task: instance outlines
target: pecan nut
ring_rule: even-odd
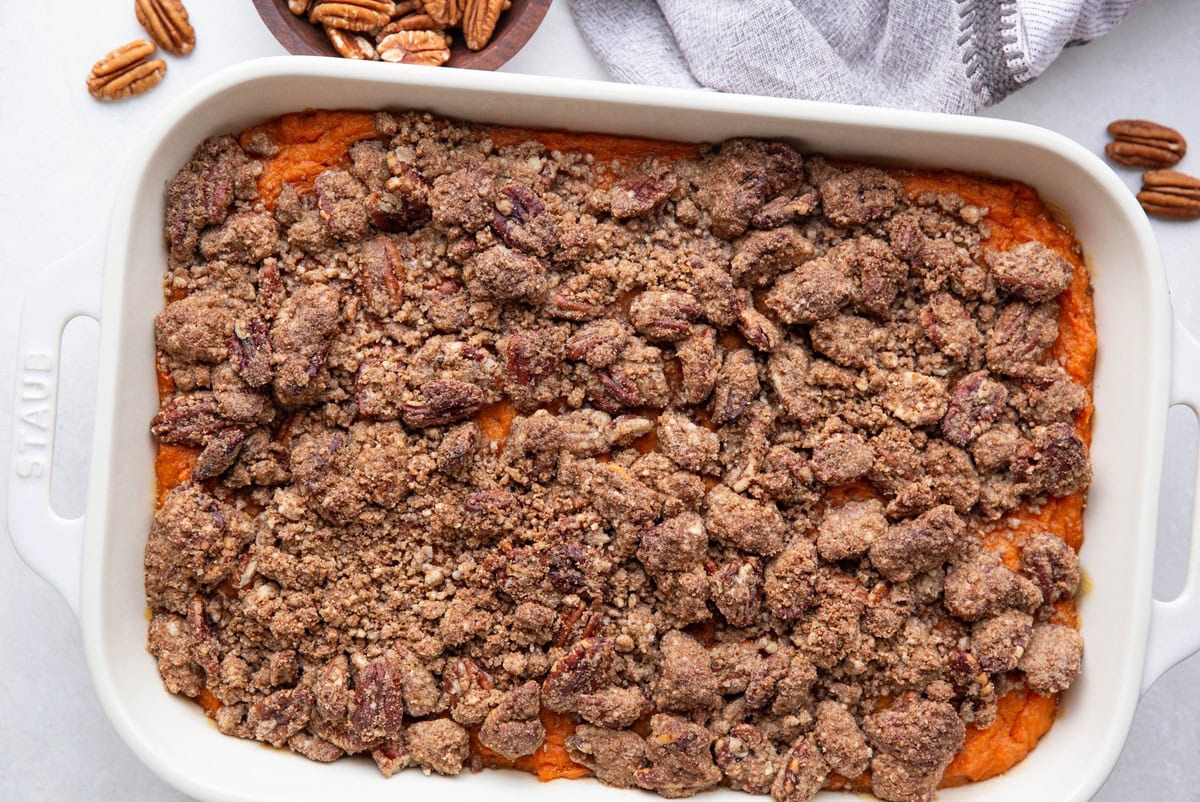
[[[612,642],[604,638],[585,638],[577,643],[553,664],[542,685],[542,705],[549,709],[558,712],[572,712],[577,708],[580,696],[597,692],[607,683],[611,672],[614,652]]]
[[[758,617],[761,607],[764,579],[760,560],[753,557],[742,557],[730,561],[721,566],[711,578],[713,600],[718,609],[732,627],[750,627]]]
[[[422,31],[400,31],[386,36],[378,42],[377,50],[380,58],[385,62],[439,66],[449,60],[450,55],[448,38],[436,31],[424,30]]]
[[[783,332],[768,318],[751,305],[744,305],[738,314],[737,327],[739,332],[749,345],[760,351],[769,352],[782,345],[784,337]]]
[[[712,420],[720,425],[735,422],[742,417],[755,397],[759,394],[760,388],[756,363],[750,349],[743,348],[728,352],[717,376],[713,393],[710,413]]]
[[[495,213],[492,225],[497,235],[509,247],[541,257],[549,256],[556,238],[556,227],[553,219],[536,193],[522,185],[513,183],[505,186],[499,190]]]
[[[358,258],[359,276],[359,290],[364,300],[367,311],[382,318],[395,313],[400,308],[404,293],[405,269],[399,250],[392,240],[381,236],[367,241],[363,246]]]
[[[206,446],[211,437],[230,427],[230,423],[221,415],[213,393],[204,391],[178,396],[165,404],[151,421],[151,433],[158,442],[196,446]]]
[[[424,12],[440,25],[445,26],[451,26],[461,24],[465,7],[465,0],[422,0]]]
[[[302,16],[306,15],[311,4],[309,0],[287,0],[287,4],[290,11],[297,16]]]
[[[428,30],[439,31],[446,27],[426,13],[416,12],[399,17],[382,29],[379,33],[380,38],[402,31]]]
[[[367,32],[387,25],[396,11],[395,3],[390,0],[344,0],[340,2],[321,2],[312,8],[309,14],[309,22],[352,32]]]
[[[246,430],[239,428],[226,428],[214,434],[198,456],[192,472],[192,480],[201,481],[217,477],[233,465],[240,453],[247,435]]]
[[[628,333],[624,325],[616,320],[605,319],[580,327],[571,335],[566,344],[566,355],[568,359],[577,361],[581,360],[595,368],[604,368],[616,361],[624,347],[628,338]]]
[[[400,730],[403,715],[402,684],[403,668],[394,652],[389,652],[361,666],[355,675],[355,686],[350,702],[350,721],[354,734],[364,741],[373,741],[392,736]]]
[[[492,678],[469,657],[457,657],[448,661],[443,671],[442,680],[442,689],[446,696],[452,719],[465,726],[476,726],[482,723],[494,705],[494,697],[498,695]]]
[[[412,427],[421,428],[446,424],[471,416],[483,405],[484,397],[482,391],[475,385],[455,379],[427,381],[421,388],[425,403],[407,403],[402,406],[402,416],[405,423]]]
[[[1150,168],[1166,168],[1178,163],[1185,154],[1187,147],[1186,141],[1178,131],[1150,121],[1125,119],[1113,122],[1106,129],[1115,139],[1105,147],[1105,151],[1109,158],[1118,163],[1129,166],[1138,166]]]
[[[546,313],[552,317],[579,322],[591,320],[601,316],[604,312],[603,307],[587,302],[565,290],[559,288],[550,293]]]
[[[188,13],[181,0],[135,0],[135,12],[138,21],[160,48],[176,56],[182,56],[191,52],[194,48],[196,41],[195,31],[189,21]]]
[[[291,737],[303,730],[309,720],[314,703],[312,693],[304,687],[277,691],[252,705],[248,711],[247,722],[255,739],[268,742],[275,746],[280,747]]]
[[[629,310],[630,319],[637,331],[649,339],[657,341],[678,341],[686,338],[690,332],[692,322],[700,313],[700,307],[697,300],[688,293],[671,290],[652,290],[641,293],[632,300]]]
[[[941,420],[941,428],[946,439],[955,445],[966,446],[990,427],[1001,414],[1008,399],[1008,389],[1001,383],[990,379],[987,371],[977,371],[966,376],[958,382],[950,398],[946,413]]]
[[[620,220],[647,215],[662,205],[674,190],[677,183],[675,176],[670,172],[662,172],[656,176],[640,173],[635,173],[614,183],[610,191],[610,208],[613,218]]]
[[[255,316],[250,318],[236,321],[228,341],[230,361],[235,371],[248,386],[255,388],[261,387],[270,383],[273,377],[272,358],[272,349],[268,325],[259,317]]]
[[[536,681],[531,680],[504,695],[492,712],[488,714],[479,734],[480,743],[511,761],[533,753],[544,743],[546,732],[544,726],[539,719],[539,706],[540,688]]]
[[[324,30],[328,39],[341,57],[357,60],[378,60],[379,56],[373,44],[366,37],[357,35],[325,24]]]
[[[381,193],[372,193],[367,197],[366,204],[371,224],[380,230],[391,233],[412,233],[430,220],[430,210],[425,197],[425,186],[416,171],[408,168],[408,174],[401,176],[393,176],[387,183],[388,191]]]
[[[462,23],[463,32],[468,48],[477,51],[485,47],[491,38],[501,13],[506,7],[506,0],[466,0]]]
[[[107,101],[120,100],[149,91],[162,80],[166,72],[166,63],[160,59],[148,59],[156,50],[156,46],[148,40],[135,40],[111,51],[93,66],[87,80],[88,92],[97,99]]]
[[[1188,175],[1172,170],[1153,170],[1145,173],[1142,180],[1142,189],[1137,196],[1139,202],[1148,214],[1166,218],[1185,219],[1200,219],[1200,178]]]

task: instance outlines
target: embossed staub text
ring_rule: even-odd
[[[24,355],[19,365],[17,400],[19,419],[14,436],[14,471],[19,478],[35,479],[46,475],[49,458],[50,428],[53,424],[53,404],[54,358],[52,354],[42,351],[33,351]]]

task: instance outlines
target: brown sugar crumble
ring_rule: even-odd
[[[1095,348],[1086,270],[1069,235],[1019,225],[1029,190],[967,177],[887,171],[800,154],[786,144],[745,139],[698,147],[494,128],[413,113],[319,113],[205,141],[167,189],[165,308],[154,322],[163,397],[151,429],[163,458],[193,460],[187,470],[159,471],[161,499],[144,555],[150,646],[168,691],[204,699],[222,733],[287,747],[316,762],[366,753],[387,777],[411,765],[438,775],[503,765],[682,797],[720,786],[802,802],[824,787],[864,789],[895,802],[930,800],[937,787],[1003,772],[982,757],[993,722],[1041,716],[1026,751],[1053,721],[1054,700],[1080,672],[1083,645],[1074,616],[1083,497],[1090,480],[1091,359]]]

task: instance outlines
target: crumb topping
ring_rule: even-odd
[[[164,496],[144,553],[150,648],[169,692],[215,698],[221,732],[287,747],[316,762],[369,753],[386,777],[409,766],[447,775],[480,765],[479,748],[514,762],[550,747],[547,710],[573,723],[556,748],[609,784],[683,797],[720,784],[787,802],[806,801],[835,776],[865,782],[882,800],[929,800],[972,725],[990,723],[1003,690],[1024,686],[1044,696],[1064,691],[1081,669],[1082,639],[1053,617],[1055,603],[1075,598],[1080,574],[1076,552],[1054,533],[1033,534],[1013,564],[988,547],[984,534],[1014,512],[1086,490],[1092,473],[1077,422],[1091,395],[1056,361],[1057,299],[1075,275],[1071,263],[1037,240],[986,253],[987,211],[951,195],[909,197],[889,172],[802,155],[785,144],[737,138],[683,157],[601,158],[419,113],[378,114],[375,133],[305,186],[284,185],[270,204],[254,187],[277,149],[266,134],[206,140],[167,189],[167,305],[154,321],[160,368],[170,381],[151,429],[157,440],[199,452],[189,479]]]

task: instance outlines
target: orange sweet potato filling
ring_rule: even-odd
[[[188,446],[158,443],[155,464],[156,486],[156,506],[160,505],[171,490],[188,479],[199,452],[198,448]],[[160,403],[166,400],[174,391],[174,382],[167,370],[159,363],[156,370],[157,387]]]
[[[950,787],[983,780],[999,775],[1025,758],[1052,724],[1057,714],[1057,698],[1040,696],[1023,688],[1010,692],[999,700],[997,718],[986,730],[968,726],[965,745],[943,776],[942,787]]]
[[[575,779],[591,775],[590,770],[572,761],[566,752],[565,741],[574,731],[576,723],[573,717],[544,709],[539,714],[546,731],[546,739],[542,746],[533,754],[511,761],[481,744],[478,739],[478,730],[472,730],[470,734],[472,751],[480,757],[484,765],[490,768],[513,768],[533,773],[543,782],[562,778]]]
[[[205,688],[201,688],[196,700],[209,718],[215,718],[216,714],[224,704]]]
[[[267,209],[272,209],[284,184],[291,183],[301,195],[310,190],[316,177],[324,170],[343,161],[350,146],[361,140],[379,137],[374,126],[374,113],[334,111],[314,111],[286,115],[265,124],[248,129],[238,137],[244,147],[255,134],[266,134],[279,149],[278,153],[263,162],[263,171],[258,182],[259,193]]]
[[[498,443],[503,443],[507,437],[513,421],[518,414],[516,408],[506,400],[503,400],[480,409],[473,418],[479,426],[482,434],[491,441]]]
[[[1059,298],[1059,338],[1051,353],[1078,383],[1091,388],[1097,343],[1089,271],[1071,231],[1055,219],[1033,189],[1020,183],[944,171],[915,171],[891,169],[912,199],[926,192],[958,194],[967,203],[987,207],[991,235],[982,247],[1000,252],[1028,240],[1039,240],[1065,256],[1077,268],[1071,285]],[[277,155],[265,160],[257,188],[270,210],[286,182],[307,193],[320,171],[343,162],[352,143],[376,136],[373,113],[338,111],[317,111],[289,115],[241,133],[243,145],[256,133],[265,133],[279,148]],[[964,748],[945,771],[942,787],[951,787],[995,777],[1022,761],[1054,723],[1059,701],[1020,688],[999,699],[996,722],[984,729],[969,725]],[[1034,531],[1052,531],[1078,551],[1083,539],[1084,493],[1050,500],[1039,509],[1027,508],[1008,516],[1003,524],[978,531],[985,546],[999,553],[1010,569],[1018,567],[1022,542]],[[695,145],[646,139],[502,128],[490,131],[491,140],[501,147],[535,139],[551,149],[590,152],[601,162],[616,159],[636,162],[652,154],[667,162],[696,155]],[[578,724],[574,717],[543,710],[540,715],[547,732],[545,744],[535,753],[511,762],[480,744],[475,731],[471,733],[472,748],[486,766],[530,771],[543,781],[587,776],[592,772],[569,759],[563,743]],[[157,502],[189,476],[199,449],[159,444],[156,461]],[[485,437],[502,444],[517,413],[506,401],[482,409],[475,417]],[[852,781],[835,774],[826,783],[830,789],[869,790],[869,772]],[[1057,603],[1054,621],[1078,625],[1074,599]],[[1077,416],[1076,429],[1085,442],[1091,443],[1091,403]],[[833,490],[830,501],[869,494],[869,488],[858,486]],[[170,376],[159,369],[159,396],[163,400],[174,390]],[[198,699],[210,717],[220,704],[206,689]],[[653,450],[657,444],[651,434],[637,443],[641,451]]]

